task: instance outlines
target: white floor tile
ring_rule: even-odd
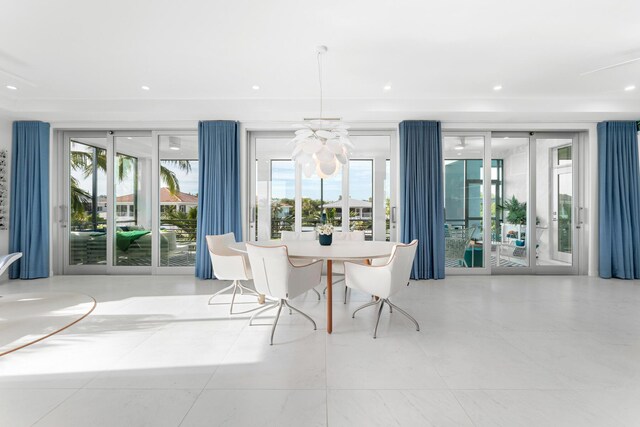
[[[517,427],[521,426],[552,427],[600,427],[604,426],[611,427],[624,425],[613,418],[612,414],[607,413],[589,404],[588,400],[580,398],[575,391],[502,390],[484,390],[482,391],[454,391],[455,395],[475,425],[479,427],[492,426]]]
[[[425,332],[417,341],[424,351],[427,359],[435,368],[447,385],[453,389],[556,389],[566,387],[566,383],[545,366],[540,364],[533,358],[509,344],[505,339],[495,333],[489,332],[484,334],[457,332]]]
[[[415,341],[416,337],[419,333],[414,331],[409,335],[396,333],[373,339],[368,330],[355,334],[330,336],[327,342],[327,388],[332,389],[446,389],[446,385]]]
[[[569,387],[575,389],[631,387],[640,385],[640,335],[634,342],[622,343],[616,340],[621,336],[614,337],[612,342],[599,338],[600,334],[581,332],[520,332],[516,333],[500,333],[508,342],[533,359],[542,366],[551,371]]]
[[[0,391],[0,425],[15,427],[30,426],[55,408],[75,392],[77,391],[73,389],[4,389]]]
[[[205,386],[210,377],[222,361],[237,338],[235,333],[216,331],[207,331],[200,328],[191,328],[188,324],[162,329],[143,342],[119,361],[101,373],[86,386],[90,388],[143,388],[200,389]]]
[[[198,395],[198,391],[188,390],[98,390],[86,389],[79,391],[38,422],[36,426],[64,427],[75,426],[110,427],[138,427],[147,426],[152,427],[177,426],[189,410]]]
[[[326,426],[326,390],[205,390],[195,403],[180,427],[213,426],[272,426],[276,427],[293,426]]]
[[[283,324],[276,329],[276,338],[273,346],[269,345],[270,327],[257,326],[243,331],[209,382],[206,388],[225,389],[245,388],[262,389],[320,389],[326,386],[325,366],[326,336],[325,331],[314,331],[310,326],[306,330],[289,328]]]
[[[398,426],[425,426],[460,427],[473,425],[458,402],[449,390],[331,390],[328,392],[329,426],[379,426],[384,427],[393,425]]]

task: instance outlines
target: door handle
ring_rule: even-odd
[[[582,213],[584,209],[583,207],[575,207],[575,220],[576,228],[579,229],[580,229],[582,224],[583,224],[582,215]]]
[[[251,206],[250,209],[250,224],[255,224],[256,216],[256,206]]]
[[[61,228],[66,228],[67,226],[67,217],[66,213],[68,208],[64,205],[60,205],[59,208],[59,216],[60,214],[59,221],[60,225],[61,223]]]
[[[396,208],[395,206],[391,208],[391,221],[392,223],[396,223]]]

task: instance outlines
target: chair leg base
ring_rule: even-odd
[[[253,309],[248,310],[239,312],[233,312],[233,308],[237,292],[240,291],[241,296],[245,294],[245,292],[259,297],[259,295],[256,291],[245,286],[241,284],[240,280],[234,280],[231,285],[217,292],[211,296],[208,302],[208,305],[213,305],[212,300],[217,296],[221,294],[225,293],[229,290],[233,290],[232,299],[230,306],[229,315],[244,314],[252,312],[257,310],[262,307],[257,307]]]
[[[367,307],[376,305],[380,304],[374,330],[373,337],[375,340],[377,337],[377,331],[381,315],[385,304],[389,305],[390,313],[393,313],[393,309],[399,312],[413,322],[416,327],[416,331],[421,331],[418,322],[411,316],[406,312],[400,308],[396,305],[390,302],[389,299],[384,299],[380,298],[382,299],[372,301],[361,306],[356,309],[352,314],[352,318],[355,318],[355,313]]]
[[[290,311],[294,311],[300,314],[310,321],[313,324],[314,330],[317,330],[317,326],[314,320],[309,316],[295,307],[291,306],[287,300],[283,299],[279,301],[268,302],[266,307],[262,307],[255,313],[252,316],[249,323],[250,326],[254,326],[253,321],[257,316],[271,309],[278,308],[275,319],[272,325],[270,340],[270,345],[273,345],[273,340],[276,328],[281,314],[282,308],[286,306]]]

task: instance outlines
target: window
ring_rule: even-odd
[[[116,213],[118,217],[124,217],[128,216],[128,205],[127,205],[120,204],[116,206]]]
[[[365,231],[365,240],[373,240],[373,160],[350,160],[349,165],[349,210],[350,226],[351,230],[360,230]]]
[[[341,213],[342,195],[342,170],[335,175],[329,178],[321,179],[315,175],[309,178],[302,175],[301,183],[302,197],[302,231],[309,231],[315,229],[315,227],[325,221],[334,225],[336,231],[341,231],[342,227],[342,217]]]
[[[69,251],[69,265],[91,265],[102,264],[106,262],[106,246],[107,240],[105,236],[107,223],[106,201],[107,195],[106,150],[97,146],[106,144],[106,138],[83,138],[78,140],[70,139],[69,169],[70,175],[69,190],[70,204]]]
[[[161,135],[159,139],[159,169],[160,187],[159,191],[160,213],[160,238],[158,243],[160,247],[160,267],[187,267],[195,265],[195,246],[197,230],[198,185],[199,167],[197,137],[193,135]]]
[[[492,247],[484,241],[484,232],[485,228],[484,219],[484,159],[485,139],[481,136],[446,136],[444,140],[445,240],[445,265],[449,268],[483,268],[485,260],[485,248]]]
[[[271,184],[270,215],[271,230],[270,239],[280,239],[282,231],[293,231],[295,226],[295,163],[290,160],[271,160],[270,165]]]
[[[324,221],[332,224],[337,232],[351,230],[363,230],[367,240],[395,240],[395,225],[390,222],[390,213],[394,198],[391,181],[392,138],[390,134],[374,135],[370,134],[349,135],[354,146],[350,162],[342,167],[335,175],[322,180],[316,175],[307,178],[301,169],[291,160],[291,135],[270,133],[257,133],[250,136],[250,153],[255,159],[255,165],[249,168],[252,174],[250,200],[253,205],[249,207],[249,236],[258,240],[279,239],[283,230],[303,232],[312,230]]]

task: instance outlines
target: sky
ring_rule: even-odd
[[[350,190],[350,197],[357,200],[369,200],[373,195],[373,165],[372,161],[351,160],[349,172]],[[286,160],[274,160],[272,164],[272,195],[273,199],[290,198],[295,198],[295,176],[294,162]],[[336,175],[324,180],[324,200],[330,202],[339,200],[342,190],[342,171]],[[315,175],[307,179],[303,174],[302,181],[302,197],[320,200],[320,179]],[[385,191],[389,195],[389,181],[388,178],[385,182]]]

